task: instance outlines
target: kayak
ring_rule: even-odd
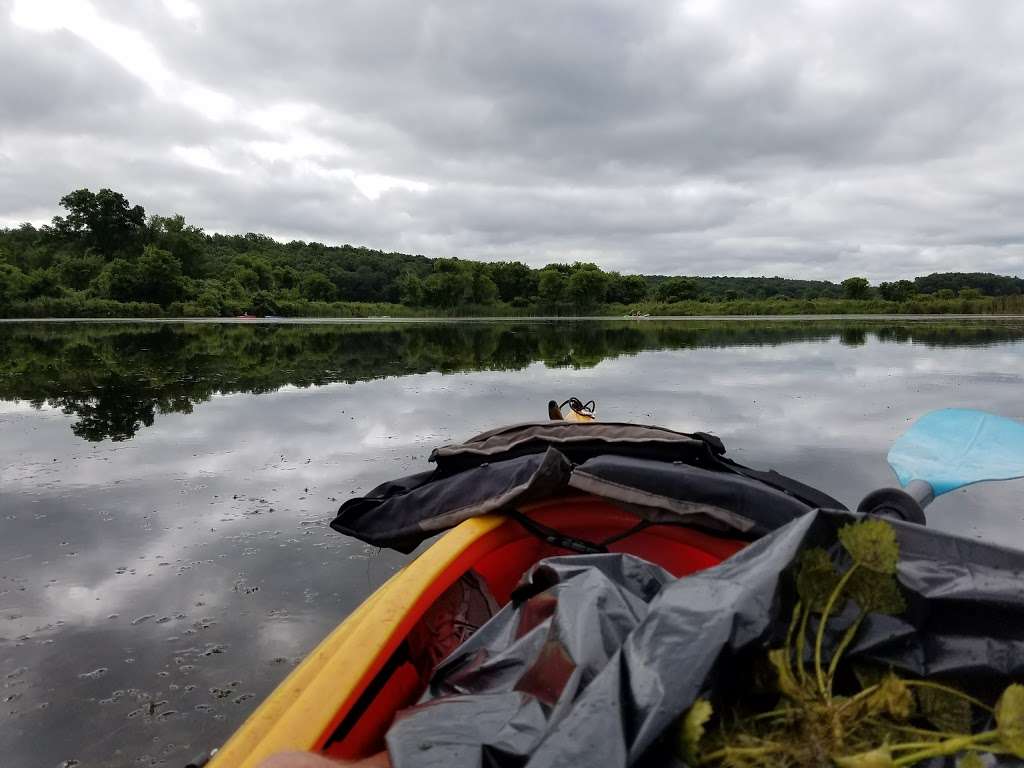
[[[374,593],[311,652],[213,756],[212,768],[254,768],[274,753],[299,750],[347,760],[371,757],[385,750],[385,737],[397,714],[420,700],[436,667],[506,604],[526,605],[517,587],[525,573],[547,557],[576,553],[625,553],[659,566],[678,579],[718,565],[763,536],[798,526],[830,525],[828,515],[846,514],[843,505],[819,491],[772,471],[753,470],[725,458],[721,440],[705,433],[686,434],[657,427],[554,418],[552,422],[512,425],[479,435],[462,444],[439,448],[430,456],[436,470],[383,484],[364,497],[343,503],[331,528],[367,542],[408,552],[439,531],[448,531]],[[946,493],[962,484],[1021,476],[1024,462],[1009,468],[1005,449],[1011,437],[1024,448],[1024,427],[979,412],[943,411],[924,416],[894,447],[888,458],[906,490],[882,489],[867,495],[859,510],[903,522],[899,533],[928,564],[924,586],[933,590],[936,573],[952,586],[964,573],[963,562],[944,562],[950,552],[1007,571],[1006,584],[993,578],[988,598],[1001,607],[1019,590],[1020,555],[961,540],[952,548],[946,534],[915,535],[925,521],[916,484],[927,483],[927,494]],[[953,444],[953,425],[971,436],[970,448],[956,453],[974,473],[950,474],[956,463],[943,460],[940,473],[927,463],[941,445]],[[955,663],[977,665],[984,655],[973,650]],[[729,563],[755,556],[764,559],[764,547],[750,549]],[[997,463],[982,456],[988,442],[999,448]],[[789,563],[762,563],[777,577]],[[1002,669],[998,642],[990,668]],[[772,603],[763,599],[749,602],[760,611]],[[700,584],[701,576],[676,582],[680,585]],[[736,606],[722,605],[723,616]]]
[[[399,711],[414,704],[426,688],[432,669],[511,598],[522,575],[543,559],[556,555],[592,552],[624,553],[640,557],[679,577],[717,565],[757,537],[819,506],[842,506],[816,490],[773,472],[758,472],[724,459],[720,440],[702,433],[691,435],[655,427],[594,421],[592,404],[575,400],[549,403],[550,421],[504,427],[478,436],[463,444],[438,448],[431,457],[439,469],[388,483],[343,505],[331,527],[369,543],[409,552],[429,537],[448,530],[365,601],[334,630],[274,690],[212,758],[211,768],[254,768],[269,755],[299,749],[348,760],[364,758],[383,751],[385,735]]]
[[[343,622],[277,687],[212,759],[211,768],[255,768],[264,758],[284,750],[305,750],[345,759],[365,758],[384,749],[384,736],[397,711],[416,702],[428,681],[409,659],[405,646],[431,609],[469,571],[482,578],[499,604],[507,603],[521,575],[541,559],[567,550],[548,543],[526,530],[517,520],[498,515],[488,515],[464,521],[389,580]],[[681,526],[648,527],[608,546],[609,551],[636,554],[680,577],[717,564],[744,546],[744,541],[720,537]],[[607,540],[631,531],[637,523],[636,516],[605,500],[582,494],[522,508],[528,518],[567,535]]]

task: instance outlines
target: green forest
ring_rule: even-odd
[[[1024,340],[1024,330],[1019,325],[965,321],[900,324],[887,320],[782,321],[678,322],[653,320],[648,322],[595,321],[551,323],[526,321],[321,324],[119,323],[20,323],[7,325],[0,334],[0,400],[24,400],[39,408],[47,404],[75,417],[72,432],[89,441],[128,440],[162,413],[191,413],[193,407],[217,394],[273,392],[284,386],[307,387],[429,372],[518,371],[538,362],[553,368],[586,369],[604,360],[650,350],[774,346],[796,342],[836,340],[846,346],[860,346],[875,340],[946,348]]]
[[[838,283],[775,277],[700,277],[623,274],[605,271],[591,263],[549,264],[539,270],[517,261],[487,262],[386,252],[348,245],[330,246],[316,242],[281,242],[261,234],[229,235],[205,232],[180,216],[151,215],[116,191],[79,189],[60,198],[65,214],[54,217],[50,225],[0,228],[0,317],[230,317],[242,315],[312,317],[445,316],[708,315],[894,313],[1000,313],[1024,311],[1024,279],[987,273],[942,273],[874,285],[857,275]]]

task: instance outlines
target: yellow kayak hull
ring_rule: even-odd
[[[541,558],[567,552],[549,545],[506,516],[490,515],[466,520],[444,536],[380,587],[306,657],[251,715],[208,764],[212,768],[256,768],[266,757],[283,751],[306,750],[348,759],[367,757],[383,749],[383,738],[396,710],[412,704],[421,693],[426,681],[396,674],[395,660],[411,630],[444,592],[470,570],[482,578],[500,604],[506,602],[521,574]],[[631,534],[609,546],[612,551],[630,552],[660,564],[678,576],[714,565],[743,546],[743,542],[714,536],[681,526],[652,526]],[[597,541],[613,538],[635,528],[638,519],[631,513],[594,497],[583,495],[553,499],[521,510],[533,519],[567,534]]]
[[[504,522],[504,518],[492,515],[465,521],[432,546],[428,556],[420,556],[388,580],[313,650],[250,716],[244,724],[216,754],[209,768],[255,768],[265,757],[287,750],[316,750],[338,719],[336,710],[328,703],[345,697],[338,692],[353,692],[383,664],[383,658],[401,639],[394,634],[403,619],[409,620],[415,607],[428,590],[437,591],[440,585],[449,586],[459,576],[450,567],[471,547]]]

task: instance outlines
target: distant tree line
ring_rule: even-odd
[[[593,263],[550,264],[538,270],[516,261],[490,262],[390,253],[350,245],[334,246],[302,241],[283,243],[261,234],[229,235],[206,233],[179,216],[150,215],[116,191],[79,189],[59,200],[66,214],[39,228],[30,224],[0,229],[0,316],[151,316],[315,315],[430,314],[614,314],[652,310],[692,313],[707,303],[709,311],[791,313],[798,311],[914,311],[912,305],[931,311],[1001,311],[1016,304],[970,301],[995,297],[1020,297],[1024,291],[1024,279],[987,273],[939,273],[871,286],[864,277],[852,277],[840,283],[772,277],[722,277],[647,276],[604,271]]]

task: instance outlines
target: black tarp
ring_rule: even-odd
[[[724,458],[725,448],[717,438],[700,433],[690,435],[660,428],[628,424],[548,422],[513,426],[485,433],[462,444],[439,448],[431,455],[437,469],[380,485],[365,496],[344,502],[331,524],[334,529],[372,544],[409,552],[421,541],[476,515],[498,512],[572,491],[583,491],[615,502],[651,522],[688,524],[754,539],[817,507],[842,508],[841,504],[821,492],[777,473],[750,469]]]
[[[628,555],[590,555],[550,558],[533,567],[509,604],[437,668],[419,705],[400,713],[386,739],[394,768],[470,766],[485,768],[519,767],[673,765],[674,723],[698,696],[720,699],[726,692],[748,684],[752,657],[782,638],[795,599],[790,572],[799,552],[806,546],[834,545],[838,527],[850,521],[851,513],[817,511],[800,517],[755,542],[716,567],[675,580],[658,567]],[[848,654],[930,679],[949,679],[988,700],[1010,682],[1024,677],[1024,553],[893,521],[901,549],[897,576],[908,606],[901,616],[868,616]],[[1003,757],[1000,765],[1019,764]]]

